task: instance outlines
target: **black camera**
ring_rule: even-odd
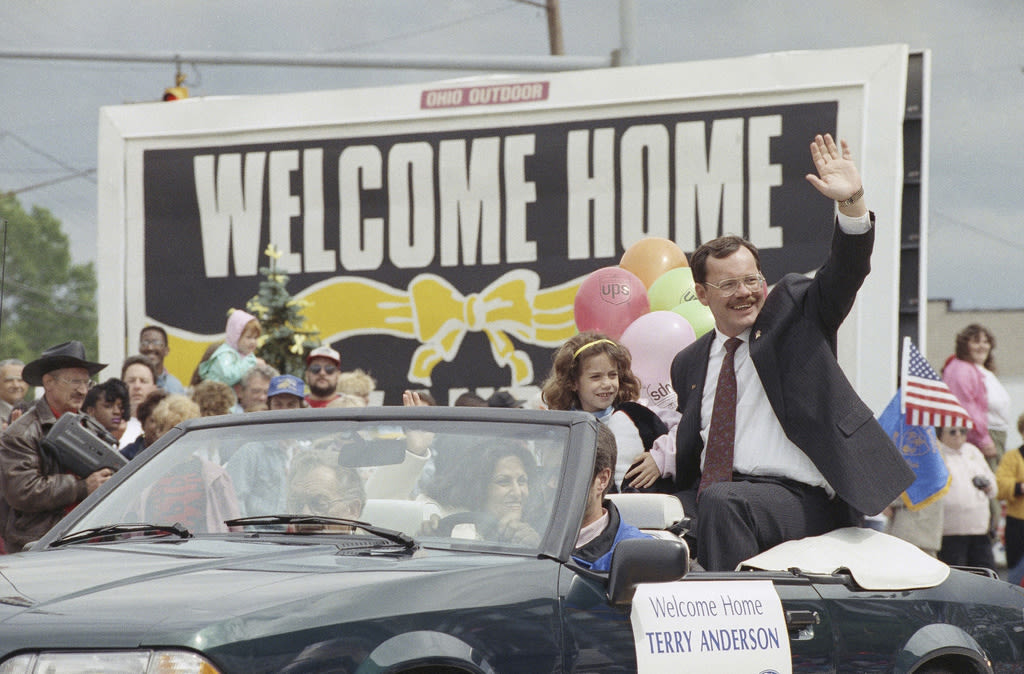
[[[92,417],[86,414],[64,413],[57,421],[42,441],[43,447],[53,453],[63,469],[83,478],[103,468],[109,468],[115,471],[127,464],[127,459],[117,451],[117,440],[101,425]]]

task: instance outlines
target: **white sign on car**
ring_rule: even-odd
[[[739,673],[764,674],[768,672],[783,674],[792,672],[789,638],[781,603],[771,580],[689,582],[639,585],[633,600],[631,619],[634,632],[638,671],[644,672],[717,671]]]

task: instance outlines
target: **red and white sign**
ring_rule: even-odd
[[[436,89],[429,89],[422,92],[420,105],[421,109],[434,109],[486,105],[521,103],[547,100],[549,93],[549,81],[540,82],[522,82],[477,86]]]

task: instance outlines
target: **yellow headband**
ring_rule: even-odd
[[[599,344],[604,343],[613,344],[611,345],[616,346],[615,342],[609,339],[600,339],[593,341],[589,342],[583,345],[576,350],[573,355],[573,361],[577,358],[581,352],[590,347]]]

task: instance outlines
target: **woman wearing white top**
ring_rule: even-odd
[[[936,428],[942,455],[951,476],[949,490],[942,500],[943,512],[943,532],[942,545],[937,557],[948,564],[996,569],[992,547],[988,535],[990,519],[990,502],[997,492],[995,477],[978,448],[966,441],[966,428]]]

